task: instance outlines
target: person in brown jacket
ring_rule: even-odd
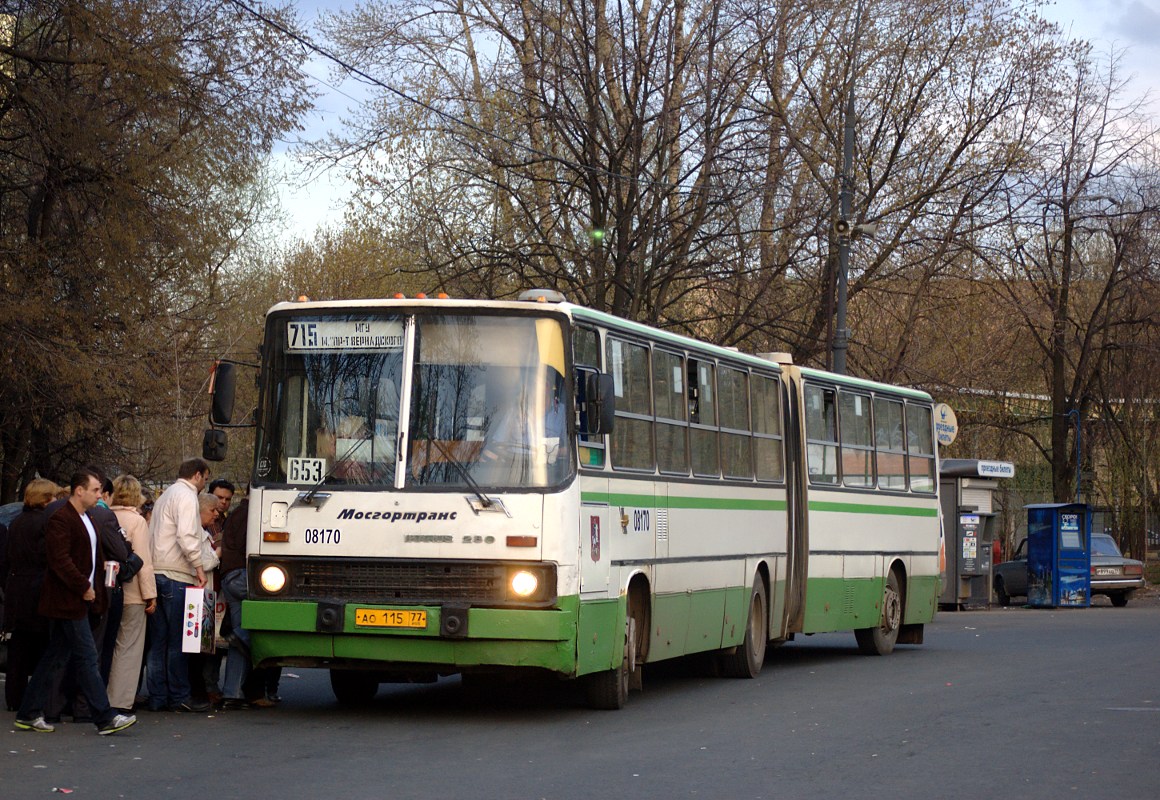
[[[53,513],[45,525],[46,571],[38,609],[40,614],[50,620],[49,644],[31,678],[15,720],[16,729],[51,733],[55,728],[45,721],[43,711],[52,679],[69,661],[73,662],[78,686],[88,703],[99,735],[117,733],[134,724],[135,716],[116,714],[111,707],[99,671],[96,646],[88,619],[90,610],[100,613],[108,602],[104,582],[104,557],[95,528],[87,514],[101,496],[102,481],[92,470],[80,469],[72,476],[69,500]]]

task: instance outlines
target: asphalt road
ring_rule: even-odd
[[[861,657],[850,634],[804,637],[771,653],[758,680],[708,678],[697,663],[647,669],[643,694],[635,692],[622,712],[596,712],[584,708],[578,693],[553,685],[464,687],[457,677],[424,686],[384,686],[371,706],[350,710],[335,705],[324,672],[287,669],[280,708],[191,715],[141,713],[138,725],[118,736],[98,737],[91,725],[61,724],[54,734],[35,734],[0,725],[0,799],[47,797],[54,789],[71,789],[77,798],[472,798],[769,798],[885,796],[899,798],[1155,798],[1160,796],[1160,602],[1154,598],[1118,610],[1105,605],[1085,610],[994,609],[987,612],[940,613],[921,646],[900,647],[889,658]]]

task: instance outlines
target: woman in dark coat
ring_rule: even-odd
[[[8,571],[5,587],[3,630],[10,632],[5,693],[6,702],[9,712],[19,708],[29,679],[48,643],[48,623],[37,611],[46,565],[44,527],[47,519],[45,508],[55,497],[60,488],[50,480],[34,479],[25,487],[23,511],[10,524],[6,551]]]

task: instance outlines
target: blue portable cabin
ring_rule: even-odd
[[[1090,578],[1091,560],[1090,540],[1091,526],[1091,511],[1088,505],[1080,503],[1034,504],[1026,506],[1028,517],[1028,534],[1027,538],[1028,604],[1033,607],[1089,607],[1091,602]]]

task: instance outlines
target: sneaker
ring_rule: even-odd
[[[99,727],[97,731],[99,735],[107,735],[116,733],[125,729],[135,724],[138,721],[134,715],[129,715],[117,714],[111,721]]]
[[[22,720],[17,718],[14,723],[16,729],[39,732],[53,732],[56,727],[46,722],[44,716],[40,716],[32,720]]]
[[[201,713],[209,710],[211,706],[207,703],[199,703],[192,700],[172,706],[171,710],[178,712],[193,713]]]

